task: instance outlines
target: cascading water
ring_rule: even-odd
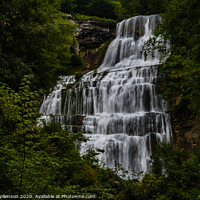
[[[62,77],[63,82],[65,82],[65,87],[60,81],[52,92],[44,101],[39,112],[43,113],[43,119],[49,120],[53,116],[56,121],[68,126],[73,130],[83,130],[88,133],[84,135],[90,140],[80,146],[82,154],[89,149],[99,148],[104,149],[105,153],[99,155],[99,159],[103,159],[106,163],[108,167],[114,168],[116,163],[121,164],[124,169],[135,173],[149,171],[150,167],[149,161],[153,145],[160,141],[165,142],[170,142],[171,134],[170,116],[166,112],[167,106],[158,91],[156,84],[159,77],[158,72],[158,68],[160,53],[154,51],[154,58],[150,55],[145,59],[141,53],[143,44],[152,36],[152,32],[156,29],[158,24],[161,20],[160,15],[138,16],[123,21],[117,25],[117,34],[116,38],[109,46],[103,63],[96,72],[92,71],[86,74],[76,83],[75,76]]]

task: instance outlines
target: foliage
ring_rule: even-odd
[[[168,0],[161,0],[163,1],[155,0],[120,0],[122,7],[122,14],[123,18],[128,18],[139,15],[154,14],[158,14],[163,12],[164,10],[164,6],[167,2],[168,4]]]
[[[200,117],[200,106],[199,102],[200,98],[199,87],[200,65],[199,52],[200,52],[199,43],[200,36],[199,31],[200,30],[199,17],[200,6],[198,1],[193,1],[185,0],[180,2],[176,0],[169,0],[167,5],[166,2],[163,3],[164,11],[161,15],[163,20],[159,28],[155,33],[156,38],[152,38],[147,42],[143,53],[146,55],[154,50],[158,50],[164,53],[162,60],[161,70],[163,74],[163,80],[160,84],[163,95],[171,104],[174,115],[179,119],[186,119],[190,116],[195,117],[193,116]],[[170,48],[166,50],[166,46],[164,45],[166,42],[171,44]],[[158,35],[161,39],[162,37],[162,41],[155,40]]]
[[[18,92],[12,90],[4,84],[1,85],[0,90],[0,109],[1,113],[0,118],[1,149],[0,147],[1,161],[1,193],[7,192],[12,193],[20,192],[25,168],[25,162],[27,153],[33,144],[33,138],[37,137],[36,130],[36,120],[38,116],[37,112],[39,104],[39,98],[40,92],[36,91],[32,92],[30,86],[30,77],[28,76],[23,79]],[[9,184],[2,179],[6,177]]]
[[[61,11],[73,14],[78,14],[90,16],[96,16],[101,18],[112,19],[118,21],[138,15],[154,14],[158,14],[164,12],[166,6],[170,0],[161,0],[163,1],[155,0],[86,0],[88,1],[80,0],[61,0]]]
[[[61,0],[61,9],[63,12],[70,13],[74,15],[80,14],[82,15],[91,16],[95,16],[100,18],[113,19],[117,21],[118,21],[139,15],[153,14],[157,14],[162,13],[164,12],[167,5],[171,0],[164,0],[160,1],[158,0],[86,0],[88,1],[80,0]]]
[[[76,0],[76,7],[74,10],[75,13],[84,14],[82,15],[96,16],[102,18],[118,19],[121,18],[121,14],[122,7],[121,9],[121,4],[119,1],[105,0],[91,0],[86,2],[83,0]]]
[[[148,14],[159,14],[164,12],[166,7],[170,1],[171,0],[161,0],[163,1],[157,0],[147,0]]]
[[[159,195],[160,195],[169,199],[198,199],[199,192],[200,172],[199,174],[200,164],[200,156],[199,158],[200,149],[196,148],[192,157],[189,156],[189,152],[175,148],[173,148],[169,145],[162,144],[161,146],[157,147],[154,153],[153,158],[153,169],[157,168],[156,165],[158,164],[163,167],[163,171],[158,173],[162,176],[162,182],[160,186],[162,186],[162,190],[159,191]]]
[[[200,181],[200,172],[199,174],[200,166],[200,150],[198,147],[195,151],[194,154],[190,159],[188,152],[174,148],[168,144],[162,144],[155,148],[152,158],[153,170],[153,174],[146,174],[140,183],[139,182],[132,180],[127,181],[124,189],[117,195],[116,200],[129,199],[142,200],[140,199],[149,200],[154,199],[158,200],[165,199],[163,200],[169,199],[167,200],[175,199],[180,200],[184,199],[186,200],[199,199],[199,195],[200,187],[199,185]]]
[[[100,18],[113,19],[117,21],[119,21],[128,17],[131,17],[138,14],[142,14],[147,11],[145,11],[141,12],[143,8],[147,6],[146,2],[141,2],[146,0],[133,0],[129,1],[119,0],[90,0],[86,1],[82,0],[61,0],[61,10],[68,13],[75,14],[79,14],[89,16],[95,16]],[[132,12],[134,9],[139,11],[135,12]],[[138,9],[138,5],[140,5],[140,10]],[[133,9],[131,8],[134,7]]]
[[[111,23],[116,24],[116,21],[111,19],[102,18],[94,16],[89,16],[78,14],[76,14],[74,18],[76,20],[84,21],[85,20],[89,20],[102,21]]]
[[[80,156],[78,143],[86,141],[81,133],[72,133],[54,122],[48,124],[44,123],[41,127],[37,125],[37,119],[39,115],[38,110],[40,102],[39,99],[39,93],[43,91],[32,91],[31,86],[31,76],[27,76],[22,79],[17,93],[9,88],[4,84],[0,86],[0,133],[1,137],[0,142],[0,194],[25,194],[34,195],[50,194],[59,195],[63,194],[68,195],[94,195],[100,199],[113,199],[119,188],[123,186],[123,180],[119,177],[110,169],[104,168],[100,166],[95,156],[102,151],[89,151],[86,155]]]
[[[76,4],[76,0],[61,0],[61,11],[66,13],[70,13],[73,14],[74,10],[77,6]]]
[[[141,5],[140,0],[130,0],[132,1],[126,0],[121,0],[121,2],[123,9],[123,16],[126,18],[132,17],[140,14],[144,14],[142,13],[140,13],[140,9]]]
[[[199,54],[200,50],[199,41],[200,37],[199,32],[200,28],[199,19],[200,8],[199,1],[196,0],[192,1],[187,0],[181,1],[172,0],[168,4],[162,16],[164,19],[163,23],[160,29],[160,33],[162,34],[164,38],[169,40],[171,43],[170,55],[169,53],[166,60],[162,66],[162,70],[165,76],[164,78],[163,87],[164,94],[169,100],[179,99],[180,104],[184,99],[184,102],[187,102],[187,109],[192,110],[196,116],[200,117],[199,94],[199,85],[200,65]]]
[[[99,16],[100,17],[105,18],[109,18],[118,20],[121,19],[122,11],[121,3],[117,1],[105,0],[95,0],[93,4],[91,5],[90,6],[88,11],[89,15]]]
[[[11,87],[16,89],[19,84],[19,80],[26,74],[34,73],[35,80],[34,84],[42,88],[48,89],[57,79],[59,72],[63,71],[67,72],[70,66],[70,58],[71,56],[70,47],[75,39],[73,35],[75,26],[61,15],[58,9],[59,9],[59,0],[48,1],[44,0],[29,0],[25,1],[21,0],[17,0],[13,1],[1,1],[0,16],[1,20],[0,27],[1,34],[0,39],[0,59],[1,69],[0,71],[1,81],[8,83]]]

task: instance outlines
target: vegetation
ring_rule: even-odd
[[[199,32],[200,28],[199,17],[200,6],[198,1],[188,1],[186,0],[181,2],[174,0],[170,0],[165,8],[164,12],[160,14],[162,15],[163,21],[159,29],[155,33],[156,36],[160,35],[164,42],[170,42],[170,48],[168,49],[162,46],[160,42],[156,41],[155,38],[151,38],[147,43],[144,49],[145,55],[155,49],[158,49],[164,53],[161,69],[164,75],[164,79],[162,82],[162,87],[163,95],[171,104],[173,112],[176,117],[180,119],[192,117],[200,118],[200,111],[199,102],[200,98],[199,93],[199,85],[200,65],[199,54],[200,50],[199,45],[199,40],[200,36]]]
[[[73,14],[79,14],[91,16],[96,16],[102,18],[118,19],[119,20],[120,19],[122,14],[121,11],[122,9],[121,4],[119,1],[105,0],[91,0],[87,1],[81,0],[61,0],[61,5],[62,11],[67,12],[69,12]]]
[[[0,178],[0,193],[8,195],[14,194],[23,197],[24,193],[36,200],[36,195],[52,194],[58,197],[61,195],[91,195],[98,199],[116,199],[120,200],[129,199],[142,199],[146,200],[155,199],[175,199],[179,200],[186,199],[200,199],[200,175],[199,171],[200,167],[200,148],[195,148],[192,158],[187,151],[174,148],[170,145],[163,144],[155,148],[152,158],[152,174],[147,174],[141,182],[134,180],[124,180],[117,176],[115,171],[101,167],[95,157],[99,152],[90,151],[88,154],[81,156],[78,150],[78,141],[85,141],[81,133],[73,134],[59,125],[53,122],[39,126],[37,124],[39,101],[39,94],[43,91],[31,91],[31,76],[27,76],[22,79],[18,92],[13,91],[3,83],[0,88],[0,132],[1,136],[0,155],[1,169]]]
[[[13,91],[3,83],[0,88],[0,132],[1,136],[0,147],[0,171],[0,194],[12,195],[15,194],[23,197],[24,194],[32,195],[33,199],[37,195],[49,194],[58,195],[93,195],[97,198],[102,199],[112,199],[120,186],[123,182],[112,170],[100,167],[95,157],[98,153],[91,151],[87,155],[81,156],[78,149],[77,141],[85,141],[81,133],[72,134],[67,130],[62,128],[60,124],[52,123],[41,126],[37,126],[37,119],[39,115],[38,110],[40,104],[38,96],[41,91],[31,91],[31,77],[22,78],[18,92]]]
[[[146,174],[141,182],[127,181],[127,183],[124,190],[123,190],[118,194],[116,199],[120,200],[125,199],[130,199],[141,200],[139,199],[148,200],[175,200],[173,199],[180,200],[186,199],[187,200],[200,199],[200,189],[199,185],[200,181],[200,175],[199,171],[200,167],[200,148],[195,149],[193,157],[189,159],[189,152],[172,147],[171,145],[162,144],[156,147],[154,153],[152,157],[152,174]]]
[[[59,0],[54,0],[50,1],[42,0],[38,1],[30,0],[25,1],[21,0],[16,0],[14,1],[1,1],[0,14],[1,21],[0,26],[1,35],[0,38],[0,60],[1,66],[0,73],[1,81],[16,89],[19,84],[20,79],[26,74],[33,74],[35,79],[34,84],[38,87],[47,89],[55,83],[60,73],[65,73],[76,66],[72,66],[71,59],[74,53],[69,49],[73,47],[76,42],[74,35],[75,25],[62,17],[62,14],[59,10]]]
[[[55,82],[59,75],[72,73],[83,66],[84,62],[76,53],[76,39],[74,35],[75,25],[70,22],[61,11],[76,15],[76,19],[95,19],[113,22],[136,15],[161,13],[163,21],[159,29],[155,34],[162,35],[163,39],[171,43],[170,51],[165,53],[162,69],[164,80],[162,84],[163,95],[170,101],[173,114],[179,119],[200,118],[200,112],[200,20],[200,5],[199,0],[165,0],[161,1],[151,0],[61,0],[61,7],[59,0],[7,0],[2,0],[0,4],[0,29],[1,33],[0,40],[0,98],[0,194],[22,194],[37,195],[43,194],[66,195],[94,195],[98,199],[114,199],[123,200],[130,199],[165,200],[200,199],[200,148],[195,148],[191,151],[187,151],[174,145],[162,145],[155,148],[152,158],[152,173],[146,175],[141,182],[134,180],[124,180],[117,176],[115,171],[100,166],[97,162],[95,156],[98,152],[90,152],[82,157],[78,152],[78,141],[85,141],[81,133],[73,134],[59,125],[54,123],[37,126],[38,111],[42,89],[49,89]],[[89,14],[92,18],[84,17]],[[149,43],[154,43],[153,39]]]
[[[78,14],[76,14],[74,18],[76,20],[85,21],[83,20],[87,20],[102,21],[111,23],[116,24],[116,21],[111,19],[102,18],[94,16],[89,16]]]
[[[102,0],[86,0],[88,1],[80,0],[61,0],[61,10],[64,12],[74,14],[78,14],[90,16],[94,16],[102,18],[113,19],[117,21],[128,18],[138,15],[155,14],[157,14],[164,10],[164,6],[169,2],[166,0],[161,1],[155,0]]]
[[[200,48],[199,44],[200,40],[200,33],[199,35],[200,25],[199,21],[200,13],[200,6],[197,0],[191,1],[193,2],[187,0],[179,2],[175,0],[171,0],[166,8],[166,12],[162,14],[164,21],[160,30],[164,38],[170,41],[172,45],[170,50],[171,54],[167,55],[168,57],[166,61],[163,65],[162,69],[165,75],[165,80],[163,84],[164,95],[169,99],[173,100],[174,98],[179,98],[179,104],[175,107],[180,110],[184,107],[185,113],[188,109],[194,112],[192,113],[198,117],[200,116],[200,106],[199,102],[200,98],[199,94],[199,86],[200,64],[199,56]],[[171,99],[171,95],[173,94],[173,99]]]

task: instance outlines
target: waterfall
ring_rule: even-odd
[[[153,32],[161,21],[160,15],[153,15],[149,16],[138,16],[123,21],[117,24],[116,38],[109,46],[103,62],[101,66],[96,71],[92,71],[82,76],[80,80],[76,81],[75,76],[69,76],[61,77],[62,81],[59,81],[57,86],[53,89],[49,96],[45,98],[40,110],[43,115],[43,119],[47,121],[53,117],[55,121],[68,126],[73,131],[86,131],[85,135],[89,140],[81,145],[81,154],[90,149],[100,148],[106,152],[99,155],[99,159],[103,159],[106,163],[108,167],[114,168],[116,163],[119,163],[124,169],[136,173],[150,171],[150,159],[153,145],[159,142],[170,142],[172,132],[170,121],[170,116],[166,113],[167,109],[167,104],[162,98],[156,84],[160,76],[158,69],[159,65],[160,53],[155,51],[154,56],[150,55],[145,59],[141,53],[143,44],[151,37]]]

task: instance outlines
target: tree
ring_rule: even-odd
[[[34,73],[35,83],[38,87],[49,88],[56,80],[60,70],[63,69],[69,68],[70,58],[71,55],[70,50],[70,46],[74,39],[74,30],[75,26],[65,18],[59,10],[59,0],[47,1],[49,0],[29,0],[25,1],[21,0],[16,0],[12,1],[1,1],[0,14],[1,19],[0,28],[1,33],[0,40],[0,55],[1,69],[0,71],[1,81],[6,82],[14,88],[19,84],[19,80],[26,74]]]
[[[76,0],[61,0],[61,11],[67,13],[73,14],[74,13],[74,9],[77,7],[76,2]]]
[[[141,14],[140,11],[141,3],[140,5],[140,0],[120,0],[121,3],[123,8],[123,14],[124,18],[128,18]]]
[[[1,158],[1,175],[0,180],[1,188],[1,192],[14,193],[20,193],[22,185],[24,178],[25,165],[28,153],[33,144],[33,138],[37,138],[36,131],[37,128],[36,123],[37,117],[39,116],[37,111],[40,103],[39,100],[39,92],[35,91],[31,93],[30,81],[30,77],[25,77],[20,85],[18,93],[12,90],[4,84],[1,84],[0,91],[0,130],[1,138],[0,142],[1,146],[0,150]],[[3,181],[3,177],[7,177],[8,183]]]
[[[95,16],[103,18],[106,18],[118,20],[122,18],[122,7],[120,2],[119,1],[105,0],[91,0],[86,2],[82,0],[76,0],[76,6],[74,10],[75,13],[83,14],[84,15]]]
[[[88,11],[88,14],[94,16],[96,16],[104,18],[117,19],[121,18],[122,13],[121,12],[121,3],[117,1],[105,0],[95,0],[94,2],[90,4]]]
[[[170,1],[171,0],[161,0],[163,1],[155,0],[147,0],[148,13],[153,14],[159,14],[164,12],[167,5]]]
[[[153,163],[153,171],[158,177],[157,181],[153,182],[151,190],[159,190],[159,192],[154,191],[158,199],[161,197],[165,199],[175,199],[179,200],[184,199],[199,199],[199,186],[200,178],[199,169],[200,165],[199,148],[194,149],[193,155],[188,155],[192,153],[185,150],[181,150],[176,147],[172,147],[171,145],[162,144],[156,147],[153,153],[152,159]],[[160,170],[158,170],[158,166],[160,166]]]
[[[199,86],[198,86],[200,71],[200,61],[199,57],[200,47],[199,43],[200,41],[200,36],[199,32],[200,28],[199,20],[200,14],[200,6],[199,1],[195,0],[191,1],[187,0],[181,1],[173,0],[168,3],[169,4],[165,7],[165,11],[162,15],[163,19],[164,19],[161,27],[160,32],[164,37],[167,41],[168,39],[171,43],[170,54],[167,55],[166,61],[162,66],[162,70],[165,76],[163,84],[163,88],[164,94],[168,99],[173,100],[178,98],[180,99],[179,104],[190,110],[192,110],[195,115],[200,116],[200,108],[198,103],[200,98],[199,94]]]
[[[80,156],[78,143],[86,141],[82,133],[72,133],[68,130],[60,125],[52,121],[48,123],[43,123],[43,126],[38,125],[38,111],[40,103],[39,93],[43,91],[32,91],[31,87],[32,83],[33,77],[29,76],[25,76],[22,80],[17,92],[9,88],[5,84],[1,83],[0,88],[0,170],[0,193],[8,195],[18,194],[19,195],[27,194],[31,198],[35,199],[35,195],[51,194],[56,195],[97,195],[102,199],[113,199],[116,192],[118,192],[118,187],[114,182],[124,183],[112,170],[101,167],[96,157],[100,151],[90,151],[85,155]]]

